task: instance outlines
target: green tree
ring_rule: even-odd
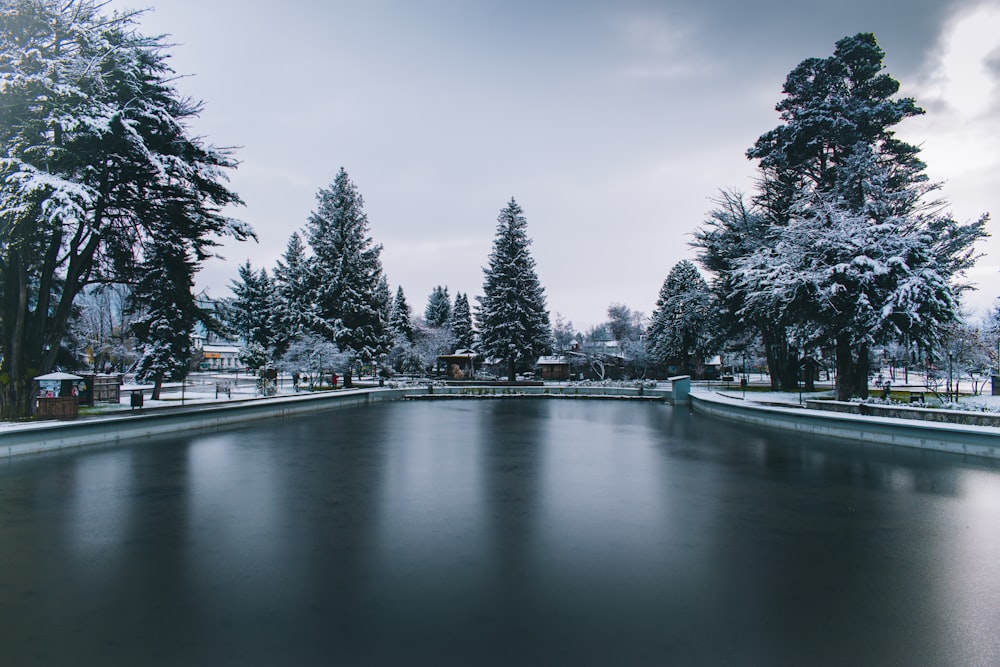
[[[305,247],[299,234],[295,231],[289,239],[285,253],[277,262],[273,272],[274,292],[274,315],[273,320],[275,357],[279,358],[283,356],[293,341],[304,333],[309,322],[315,317],[314,309],[312,302],[311,279]]]
[[[475,341],[475,334],[473,326],[472,315],[469,302],[466,294],[458,292],[455,297],[455,302],[451,320],[451,329],[454,345],[459,349],[473,349]]]
[[[712,351],[715,303],[712,293],[695,265],[689,261],[685,260],[676,264],[670,271],[661,288],[648,332],[647,349],[655,364],[665,365],[672,361],[679,361],[683,372],[690,372],[693,366],[700,365],[702,359]]]
[[[985,235],[985,218],[964,226],[941,214],[941,204],[926,197],[940,186],[928,182],[917,147],[896,139],[891,128],[903,120],[924,113],[911,98],[894,98],[900,84],[882,70],[884,54],[872,34],[863,33],[838,41],[832,57],[806,59],[789,74],[783,89],[785,97],[777,106],[783,125],[761,136],[747,154],[761,163],[762,187],[757,202],[773,221],[765,230],[766,242],[743,260],[736,288],[745,302],[743,312],[790,322],[800,346],[833,346],[836,358],[838,399],[867,395],[871,345],[904,336],[925,346],[933,345],[942,324],[955,320],[960,287],[953,280],[973,263],[972,245]]]
[[[452,309],[451,302],[447,287],[441,286],[436,286],[429,295],[427,304],[425,310],[425,320],[429,326],[436,327],[445,327],[449,325],[452,314]]]
[[[380,255],[382,246],[373,244],[370,236],[367,217],[363,210],[363,198],[342,167],[330,187],[320,190],[317,195],[318,207],[310,217],[307,226],[307,235],[313,254],[310,265],[312,302],[316,312],[311,315],[309,325],[314,331],[334,343],[340,351],[347,354],[350,360],[343,372],[345,388],[352,386],[352,368],[355,360],[373,361],[387,351],[387,287],[383,285],[383,273]]]
[[[246,345],[255,344],[266,350],[272,347],[274,336],[275,287],[265,268],[254,271],[249,261],[238,267],[238,279],[232,281],[230,286],[234,296],[226,308],[226,324]]]
[[[221,213],[223,207],[240,201],[224,184],[224,171],[236,165],[229,155],[189,135],[186,124],[201,108],[177,92],[161,39],[144,37],[136,30],[136,12],[104,16],[101,2],[89,0],[8,0],[0,13],[0,191],[0,413],[7,418],[27,416],[32,406],[31,377],[53,369],[76,297],[88,284],[141,281],[140,266],[157,245],[171,245],[166,254],[189,265],[182,273],[193,273],[218,236],[251,237],[251,229]],[[183,231],[161,238],[172,226]],[[187,324],[179,321],[174,328],[182,331]]]
[[[489,266],[484,269],[485,277],[482,296],[478,297],[477,315],[481,350],[486,356],[505,360],[510,382],[515,379],[518,363],[534,363],[537,356],[550,352],[552,339],[551,329],[543,290],[536,273],[534,260],[529,252],[530,240],[526,234],[527,221],[520,206],[512,198],[499,214],[494,246],[489,258]]]
[[[412,322],[412,315],[402,287],[398,286],[390,314],[389,326],[396,338],[407,343],[412,345],[414,341],[414,330]]]

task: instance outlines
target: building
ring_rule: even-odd
[[[201,349],[203,354],[203,360],[201,366],[203,370],[220,371],[232,371],[241,370],[242,366],[239,360],[239,356],[240,348],[233,345],[209,344],[204,344]]]
[[[540,356],[536,365],[539,370],[539,374],[542,380],[552,380],[561,381],[570,379],[570,364],[568,358],[561,356]]]

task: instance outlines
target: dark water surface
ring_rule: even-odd
[[[336,410],[316,417],[266,423],[238,430],[0,463],[0,661],[5,665],[321,665],[386,664],[691,665],[987,665],[1000,663],[1000,466],[956,456],[818,440],[730,425],[663,406],[618,402],[525,399],[397,403]]]

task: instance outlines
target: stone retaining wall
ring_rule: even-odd
[[[904,405],[890,405],[822,400],[806,400],[806,407],[810,409],[852,414],[886,417],[965,425],[1000,427],[1000,413],[993,413],[911,407]]]

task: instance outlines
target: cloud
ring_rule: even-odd
[[[630,14],[619,19],[616,28],[617,36],[625,52],[627,64],[620,70],[627,78],[645,80],[671,80],[688,79],[704,75],[713,70],[712,64],[699,47],[696,26],[677,19],[668,19],[648,14]]]
[[[899,127],[900,139],[922,146],[921,158],[928,164],[927,171],[932,180],[943,183],[943,196],[952,203],[952,211],[958,220],[971,220],[988,211],[1000,215],[1000,195],[996,187],[1000,164],[1000,71],[997,64],[1000,53],[1000,3],[993,1],[964,7],[953,14],[943,25],[937,41],[924,63],[923,74],[913,86],[904,86],[902,93],[913,97],[928,111],[925,116],[908,120]],[[968,276],[980,286],[980,291],[969,295],[967,301],[974,310],[983,310],[996,300],[996,265],[1000,252],[1000,237],[995,233],[980,249],[987,254]]]

